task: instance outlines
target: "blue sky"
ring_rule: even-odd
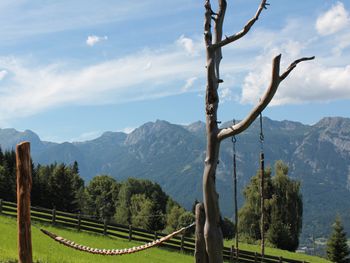
[[[41,138],[58,142],[87,140],[98,136],[105,131],[129,131],[145,122],[161,119],[180,124],[185,124],[204,119],[205,57],[203,42],[203,1],[193,0],[163,1],[158,0],[130,1],[109,0],[97,1],[65,0],[57,1],[1,0],[0,7],[0,128],[12,127],[21,130],[30,129],[39,134]],[[282,52],[282,67],[286,67],[294,60],[300,57],[315,55],[317,60],[303,63],[281,85],[273,101],[264,114],[270,118],[279,120],[288,119],[311,124],[326,116],[350,116],[350,1],[315,0],[301,1],[271,0],[268,10],[264,10],[259,20],[245,38],[225,48],[221,71],[225,82],[220,89],[220,119],[224,121],[243,118],[258,100],[269,83],[272,57]],[[255,13],[260,1],[256,0],[233,0],[229,3],[224,30],[227,35],[237,32]]]

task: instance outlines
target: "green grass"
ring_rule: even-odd
[[[46,262],[51,263],[88,263],[121,262],[119,263],[142,262],[156,263],[187,262],[193,262],[193,256],[158,248],[153,248],[130,255],[116,256],[105,256],[89,254],[71,249],[57,243],[41,233],[38,227],[42,227],[68,239],[73,240],[78,243],[97,248],[128,248],[141,244],[138,242],[129,242],[129,241],[81,232],[43,225],[36,222],[32,222],[32,235],[33,257],[33,261],[42,263]],[[0,262],[14,262],[17,257],[17,236],[16,219],[4,216],[0,216]]]
[[[93,255],[71,249],[57,243],[41,233],[39,228],[42,227],[61,236],[87,246],[99,248],[115,248],[113,249],[127,248],[139,245],[139,242],[131,242],[121,239],[92,234],[71,229],[65,229],[41,224],[34,221],[32,225],[33,258],[35,262],[62,263],[83,263],[96,262],[100,263],[109,262],[136,262],[163,263],[180,262],[193,262],[193,256],[180,253],[164,249],[154,248],[129,255],[117,256],[109,256]],[[0,262],[14,262],[17,257],[17,234],[16,219],[11,217],[0,216]],[[266,247],[265,255],[280,256],[291,259],[300,260],[304,260],[313,263],[327,263],[331,262],[322,258],[301,254],[294,253],[282,250]],[[252,245],[240,243],[240,249],[255,252],[259,252],[261,248],[257,245]],[[234,243],[231,241],[225,241],[225,246],[229,247]]]
[[[265,248],[265,254],[267,255],[283,257],[290,259],[298,260],[302,261],[304,260],[313,263],[331,263],[331,262],[323,258],[308,255],[299,253],[295,253],[287,251],[274,248],[266,247]],[[239,248],[243,250],[255,252],[261,253],[261,250],[259,245],[255,245],[243,243],[239,243]],[[225,239],[224,244],[227,248],[231,246],[235,243],[231,240],[230,241],[226,240]]]

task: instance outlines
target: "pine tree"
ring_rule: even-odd
[[[327,256],[332,262],[339,263],[344,263],[348,262],[346,258],[350,255],[350,251],[348,246],[347,243],[346,233],[345,233],[339,214],[336,218],[335,222],[333,225],[333,231],[330,237],[327,242]]]

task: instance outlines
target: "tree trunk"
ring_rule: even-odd
[[[314,57],[305,57],[294,61],[284,73],[280,76],[280,63],[281,55],[276,56],[273,61],[271,84],[259,102],[247,116],[241,121],[228,128],[218,129],[217,113],[219,102],[218,90],[219,86],[223,81],[220,77],[220,64],[222,57],[222,47],[240,39],[248,33],[251,28],[258,19],[263,9],[266,9],[267,5],[266,0],[262,0],[254,17],[248,21],[241,31],[235,34],[227,36],[222,40],[223,32],[223,24],[227,4],[226,0],[218,0],[218,9],[217,14],[212,10],[210,0],[205,0],[204,36],[206,51],[206,73],[207,81],[205,102],[207,143],[205,164],[203,176],[203,193],[205,216],[204,233],[204,237],[206,248],[205,255],[200,255],[201,249],[196,250],[196,260],[207,258],[209,263],[218,263],[223,262],[223,237],[221,227],[221,218],[218,199],[220,199],[216,191],[216,170],[219,159],[219,153],[221,141],[231,136],[239,134],[249,127],[251,124],[270,102],[276,92],[279,85],[300,62],[313,59]],[[196,232],[200,234],[203,230],[201,225],[196,223]],[[200,214],[198,212],[196,220],[198,223]],[[212,20],[213,24],[214,40],[212,33]],[[203,245],[200,241],[197,245]]]
[[[206,245],[204,237],[204,232],[205,216],[204,207],[202,203],[198,203],[195,208],[196,223],[195,242],[195,263],[208,263],[208,260],[206,250]]]
[[[32,185],[31,170],[30,147],[29,142],[24,142],[17,145],[16,150],[16,156],[17,190],[17,210],[18,232],[18,243],[19,263],[32,263],[32,254],[31,231],[30,206],[30,194]]]

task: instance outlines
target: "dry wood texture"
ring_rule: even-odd
[[[18,241],[19,263],[32,263],[32,254],[31,231],[30,206],[30,195],[32,184],[31,169],[30,146],[29,142],[24,142],[17,145],[16,150],[16,162],[17,184],[17,210],[18,232]]]
[[[203,176],[203,195],[205,215],[205,220],[204,229],[198,229],[204,226],[197,224],[197,233],[204,232],[204,237],[207,256],[196,253],[196,260],[207,258],[209,263],[219,263],[223,261],[223,239],[221,227],[221,218],[219,206],[219,196],[216,190],[216,170],[219,159],[220,143],[224,139],[240,133],[247,129],[251,124],[270,102],[275,94],[279,85],[300,62],[313,59],[315,57],[303,58],[294,61],[284,73],[280,74],[280,63],[281,55],[276,56],[273,60],[272,76],[270,85],[258,104],[253,109],[242,121],[227,128],[221,130],[218,126],[217,112],[219,104],[219,99],[218,92],[219,86],[223,81],[220,77],[220,65],[222,58],[222,48],[229,44],[238,40],[247,34],[258,19],[261,13],[268,5],[267,0],[262,0],[254,17],[247,22],[241,31],[223,39],[223,27],[227,4],[227,0],[218,0],[218,12],[213,12],[210,0],[205,0],[205,6],[204,29],[204,38],[206,50],[206,71],[207,81],[205,102],[207,143],[206,154]]]

